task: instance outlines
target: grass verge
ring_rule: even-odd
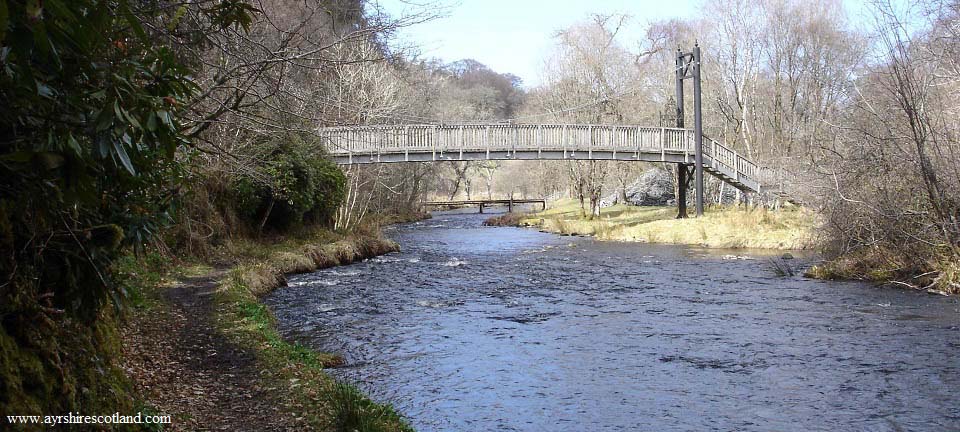
[[[377,236],[353,235],[325,244],[303,244],[291,249],[275,250],[272,257],[238,265],[223,279],[216,295],[217,325],[226,336],[239,345],[254,352],[271,380],[278,386],[285,406],[294,410],[318,430],[355,431],[413,431],[392,407],[372,402],[354,387],[334,380],[324,372],[324,368],[341,364],[343,360],[339,355],[320,353],[283,339],[277,330],[275,318],[266,306],[259,301],[259,297],[285,284],[284,274],[304,272],[353,262],[399,249],[395,242]]]
[[[604,208],[599,216],[584,217],[578,202],[574,200],[561,200],[545,211],[528,215],[519,220],[516,225],[537,227],[545,231],[561,234],[594,236],[602,240],[606,240],[695,245],[714,248],[753,248],[790,250],[805,249],[812,245],[811,237],[815,223],[815,215],[810,211],[797,207],[773,211],[762,208],[726,207],[708,207],[701,218],[676,219],[676,209],[672,207],[643,207],[620,205]]]
[[[277,329],[275,317],[267,307],[260,302],[260,297],[285,284],[285,275],[351,263],[400,249],[396,243],[380,236],[379,231],[369,230],[344,235],[324,230],[305,230],[295,235],[265,240],[237,239],[224,244],[209,258],[213,265],[181,262],[175,265],[158,254],[148,254],[139,258],[127,257],[118,262],[118,272],[122,274],[132,314],[169,315],[153,313],[170,309],[164,298],[163,291],[176,285],[172,280],[187,277],[206,277],[219,273],[214,267],[231,267],[221,278],[211,300],[210,319],[217,333],[226,340],[253,354],[258,375],[249,377],[260,388],[269,388],[276,397],[281,409],[301,421],[311,430],[336,431],[413,431],[391,406],[373,402],[351,385],[338,382],[325,373],[324,369],[341,364],[343,360],[339,355],[318,352],[301,345],[284,340]],[[185,413],[171,412],[176,420]]]

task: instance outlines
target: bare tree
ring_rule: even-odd
[[[845,257],[843,272],[851,276],[864,277],[880,274],[908,285],[960,292],[960,283],[956,276],[956,260],[960,253],[960,171],[960,131],[955,114],[959,103],[957,63],[960,43],[956,37],[958,19],[956,3],[930,3],[924,22],[904,23],[906,13],[885,2],[875,2],[877,51],[879,58],[856,79],[857,100],[850,114],[836,130],[839,138],[822,147],[822,156],[818,161],[826,180],[822,186],[834,192],[825,203],[830,254]]]
[[[552,58],[547,63],[546,72],[547,84],[533,94],[531,108],[549,111],[556,121],[563,122],[595,124],[620,124],[626,120],[625,112],[629,112],[627,100],[622,95],[640,93],[644,87],[634,63],[636,58],[618,42],[617,35],[627,21],[627,16],[597,15],[590,20],[557,33],[557,48]],[[567,169],[572,190],[585,210],[589,200],[591,215],[599,214],[600,201],[610,167],[609,163],[594,161],[569,161]],[[569,107],[579,107],[573,111]]]

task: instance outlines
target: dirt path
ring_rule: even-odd
[[[162,292],[162,305],[138,312],[124,328],[124,366],[129,376],[134,377],[138,393],[161,413],[174,415],[173,425],[164,430],[187,431],[205,430],[214,431],[272,431],[303,430],[306,426],[282,410],[274,389],[267,387],[252,353],[242,349],[218,333],[213,322],[213,292],[225,271],[221,270],[202,277],[184,279],[177,285]]]

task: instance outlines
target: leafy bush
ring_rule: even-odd
[[[85,410],[96,413],[98,399],[114,409],[126,398],[117,372],[110,367],[117,343],[115,317],[108,305],[121,306],[124,292],[113,276],[113,263],[124,247],[140,247],[170,220],[183,170],[174,155],[190,150],[179,120],[187,100],[195,93],[194,71],[146,31],[128,1],[74,0],[0,1],[0,278],[0,412],[31,414]],[[233,1],[205,10],[210,21],[226,25],[247,20],[247,9]]]
[[[341,170],[333,163],[309,151],[309,146],[297,137],[289,137],[280,142],[267,142],[262,145],[270,150],[255,173],[239,176],[231,186],[235,196],[234,204],[237,212],[249,226],[260,232],[265,228],[282,231],[306,222],[324,225],[331,223],[335,212],[345,197],[346,179]]]
[[[9,29],[4,38],[3,72],[0,76],[0,185],[0,249],[4,250],[0,273],[12,276],[3,293],[9,296],[17,292],[48,293],[53,305],[87,320],[93,319],[110,294],[120,303],[107,270],[121,245],[140,245],[156,232],[157,227],[168,220],[178,168],[173,154],[185,143],[177,118],[180,105],[196,88],[189,78],[190,70],[182,65],[169,49],[154,45],[139,26],[124,2],[75,1],[5,2]],[[139,29],[134,38],[129,34],[129,28]]]

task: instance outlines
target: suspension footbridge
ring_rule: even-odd
[[[457,125],[413,125],[339,127],[319,129],[319,134],[333,160],[339,164],[393,163],[401,162],[500,160],[613,160],[675,163],[689,166],[695,163],[695,132],[690,129],[631,126],[545,124],[461,124]],[[758,192],[760,188],[758,166],[738,153],[711,139],[705,139],[703,147],[703,170],[745,192]]]
[[[700,48],[696,45],[691,52],[677,51],[675,75],[676,83],[676,127],[649,127],[632,125],[554,124],[543,123],[437,124],[417,124],[329,127],[319,129],[318,133],[328,152],[336,163],[345,165],[379,163],[496,160],[609,160],[678,163],[678,217],[686,217],[686,191],[693,180],[697,215],[703,215],[704,191],[703,174],[707,173],[748,194],[761,191],[759,166],[728,147],[703,135],[702,130]],[[693,81],[694,128],[684,128],[684,82],[687,78]]]

